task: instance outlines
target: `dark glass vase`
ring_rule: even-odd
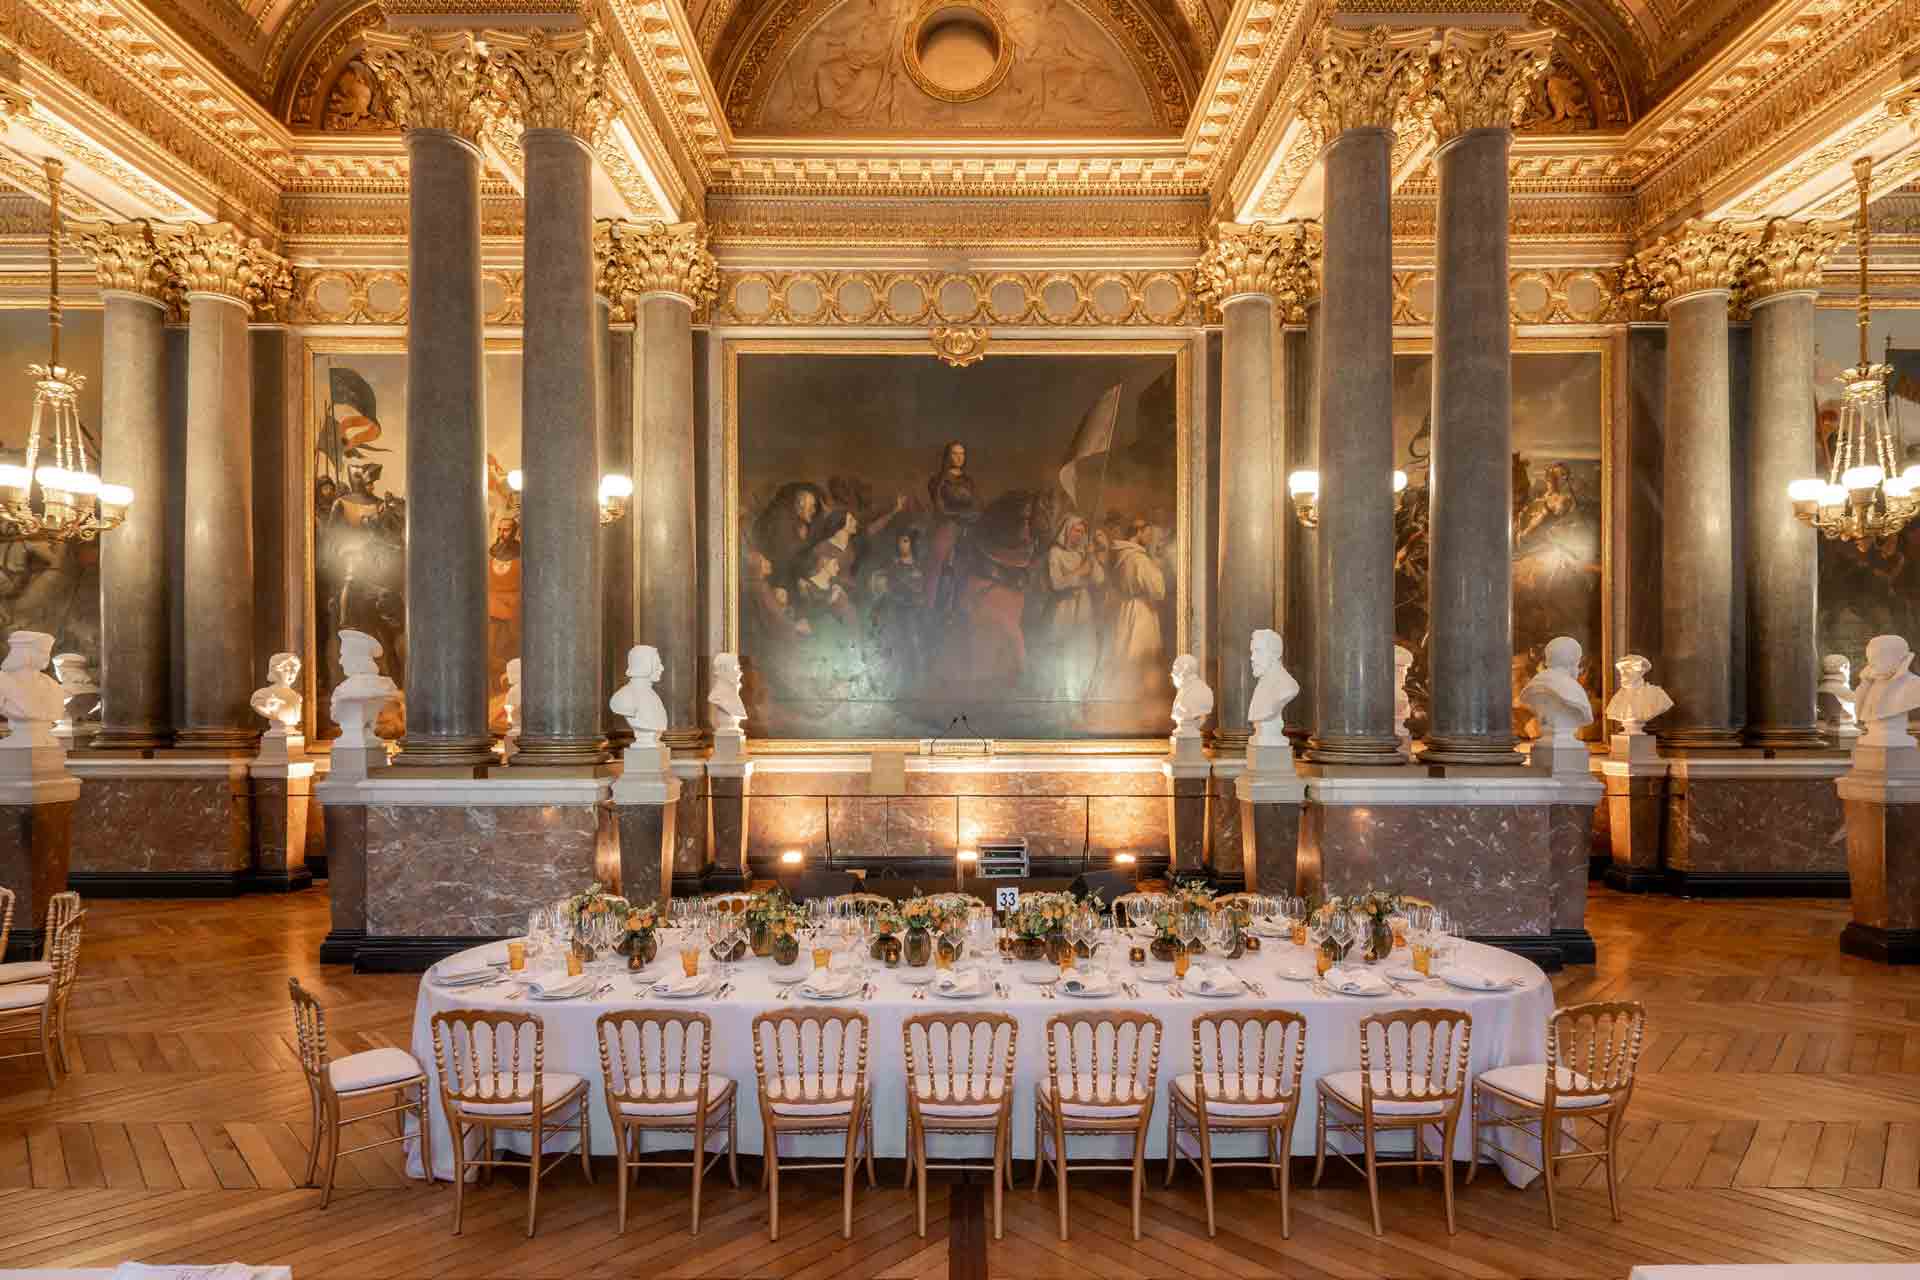
[[[773,937],[771,944],[771,956],[775,963],[782,966],[791,966],[797,961],[800,950],[799,938],[791,932],[781,932]]]
[[[924,967],[932,962],[933,940],[930,930],[915,927],[908,929],[905,935],[904,949],[905,961],[908,966],[916,968]]]

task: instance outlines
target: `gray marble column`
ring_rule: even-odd
[[[1320,298],[1316,289],[1305,301],[1301,324],[1289,322],[1283,332],[1283,377],[1286,425],[1280,501],[1283,512],[1280,521],[1285,580],[1284,662],[1300,686],[1300,692],[1288,705],[1285,717],[1287,733],[1300,750],[1312,732],[1315,703],[1315,646],[1318,560],[1317,531],[1299,522],[1293,515],[1285,479],[1297,471],[1318,471],[1317,372]]]
[[[175,498],[166,490],[169,473],[164,308],[156,290],[107,290],[103,298],[101,472],[104,481],[132,485],[136,496],[121,526],[100,540],[101,644],[101,727],[89,744],[93,749],[134,750],[168,745],[172,737],[167,514]]]
[[[1221,539],[1217,586],[1220,626],[1215,751],[1243,755],[1249,734],[1247,712],[1253,684],[1247,653],[1250,635],[1256,630],[1275,626],[1276,521],[1284,512],[1276,490],[1275,303],[1270,292],[1244,292],[1222,300],[1223,332],[1221,428],[1221,526],[1228,534]]]
[[[634,631],[632,555],[632,524],[638,518],[630,501],[626,518],[602,528],[600,545],[602,592],[602,687],[609,695],[625,681],[625,653],[637,641]],[[604,386],[601,449],[603,474],[633,475],[632,446],[632,372],[634,324],[624,322],[611,325],[606,334],[606,357],[602,365]],[[613,749],[622,749],[631,742],[631,729],[622,718],[603,707],[603,728]]]
[[[1821,266],[1837,237],[1818,225],[1778,222],[1768,227],[1759,272],[1751,285],[1752,327],[1749,396],[1751,423],[1748,443],[1746,585],[1748,626],[1747,742],[1759,747],[1819,749],[1825,740],[1815,727],[1818,662],[1816,633],[1818,533],[1795,517],[1785,495],[1790,481],[1818,474],[1815,441],[1808,427],[1809,406],[1814,402],[1814,311]]]

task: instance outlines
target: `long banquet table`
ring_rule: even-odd
[[[1267,996],[1174,997],[1165,985],[1138,980],[1139,1000],[1121,994],[1101,999],[1050,998],[1009,966],[1004,977],[1008,998],[989,994],[973,1000],[917,999],[896,972],[874,966],[875,995],[821,1003],[860,1009],[870,1021],[869,1057],[877,1155],[902,1157],[906,1125],[902,1025],[913,1014],[987,1008],[1012,1014],[1020,1024],[1012,1137],[1016,1160],[1032,1157],[1034,1088],[1046,1075],[1045,1025],[1053,1014],[1120,1007],[1149,1011],[1163,1023],[1156,1112],[1149,1128],[1149,1157],[1165,1157],[1167,1096],[1173,1077],[1192,1070],[1192,1024],[1202,1013],[1273,1006],[1306,1014],[1309,1043],[1302,1091],[1311,1101],[1319,1076],[1359,1066],[1359,1024],[1370,1015],[1417,1007],[1463,1010],[1472,1015],[1470,1070],[1474,1075],[1504,1065],[1545,1062],[1546,1026],[1555,1005],[1547,975],[1523,957],[1479,944],[1462,942],[1463,958],[1489,974],[1520,979],[1520,986],[1490,991],[1463,990],[1434,979],[1412,988],[1413,994],[1365,997],[1315,992],[1314,984],[1279,977],[1281,963],[1302,950],[1271,940],[1231,965],[1233,973],[1262,985]],[[614,1147],[602,1089],[595,1019],[604,1011],[653,1007],[700,1011],[712,1018],[712,1072],[737,1082],[739,1150],[746,1155],[763,1151],[751,1033],[754,1015],[769,1008],[796,1009],[811,1003],[796,995],[782,1002],[768,960],[750,958],[734,967],[733,991],[722,998],[671,999],[640,992],[624,972],[610,977],[614,989],[603,996],[548,1002],[512,997],[517,986],[447,987],[436,984],[435,974],[504,959],[505,943],[494,943],[451,956],[422,978],[416,1003],[411,1048],[431,1080],[435,1176],[452,1177],[452,1147],[438,1092],[431,1027],[431,1015],[457,1008],[534,1012],[544,1020],[544,1069],[584,1076],[592,1092],[591,1136],[595,1153],[612,1154]],[[1314,1153],[1316,1103],[1308,1101],[1294,1129],[1294,1155]],[[1522,1163],[1502,1159],[1500,1167],[1514,1185],[1525,1185],[1536,1175]],[[1469,1124],[1463,1111],[1453,1154],[1459,1160],[1470,1156]],[[664,944],[648,975],[665,977],[674,963],[672,946]],[[578,1138],[570,1131],[549,1138],[548,1151],[570,1150]],[[409,1173],[424,1178],[416,1140],[407,1144]],[[526,1150],[526,1135],[501,1133],[496,1141]]]

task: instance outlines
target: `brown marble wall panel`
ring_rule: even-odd
[[[1089,826],[1089,804],[1083,797],[1011,795],[1007,796],[962,796],[959,803],[961,840],[971,845],[985,839],[1023,837],[1029,841],[1029,854],[1034,857],[1079,856],[1085,850]]]
[[[1674,778],[1670,781],[1666,829],[1666,855],[1669,868],[1701,875],[1839,873],[1847,871],[1846,822],[1834,782],[1831,778]]]
[[[1609,811],[1610,858],[1615,869],[1643,876],[1657,873],[1661,867],[1667,784],[1665,777],[1608,777],[1604,778],[1607,790],[1603,807]]]
[[[316,805],[316,810],[325,812],[326,851],[332,930],[337,931],[365,931],[367,920],[366,845],[367,835],[367,811],[364,805]]]
[[[747,855],[749,846],[751,813],[747,800],[753,778],[708,776],[708,807],[706,816],[709,856],[706,872],[709,881],[717,885],[744,887],[748,877]]]
[[[767,795],[760,793],[760,777],[753,778],[752,793],[747,800],[746,852],[749,862],[764,864],[777,861],[780,854],[788,850],[799,850],[812,863],[826,853],[828,813],[826,797]],[[716,803],[716,816],[721,811]]]
[[[985,770],[960,772],[908,772],[907,789],[910,794],[981,796],[1050,796],[1061,797],[1158,796],[1164,794],[1164,781],[1157,772],[1124,771],[1094,772],[1064,770],[998,771]]]
[[[1239,828],[1244,841],[1243,862],[1247,890],[1251,892],[1290,895],[1299,891],[1298,883],[1302,809],[1299,804],[1256,804],[1235,799],[1234,804],[1241,813]]]
[[[1430,899],[1458,917],[1468,933],[1481,936],[1539,936],[1552,928],[1551,859],[1547,806],[1374,806],[1308,804],[1303,817],[1302,855],[1304,884],[1309,890],[1342,895],[1378,886]]]
[[[75,813],[72,871],[91,873],[245,872],[252,863],[249,785],[243,771],[236,777],[155,778],[90,776],[84,780]]]
[[[307,830],[312,782],[310,778],[256,778],[251,780],[251,835],[253,843],[252,869],[264,882],[304,881],[306,870]]]
[[[1592,859],[1594,814],[1596,805],[1550,805],[1548,809],[1548,833],[1550,845],[1550,890],[1552,927],[1557,930],[1583,930]]]
[[[1242,808],[1238,798],[1234,779],[1215,775],[1209,780],[1208,828],[1209,870],[1217,877],[1238,878],[1243,876],[1246,861],[1242,846]]]
[[[40,804],[0,805],[0,884],[15,890],[14,925],[6,953],[0,960],[13,961],[40,957],[42,928],[51,896],[67,888],[75,801],[59,801]]]
[[[306,860],[309,866],[316,870],[316,874],[325,874],[326,843],[325,829],[326,821],[325,808],[316,801],[309,804],[307,815],[306,840]]]
[[[677,802],[673,830],[673,874],[677,876],[697,877],[704,873],[710,863],[708,809],[704,778],[683,778],[680,797]]]
[[[373,937],[497,936],[520,932],[532,907],[552,902],[595,882],[602,837],[602,816],[598,806],[579,804],[538,806],[367,806],[366,876],[368,933]]]
[[[958,798],[942,796],[851,796],[829,798],[826,815],[833,852],[837,855],[872,856],[951,856],[957,849]]]
[[[618,831],[620,862],[620,892],[633,902],[670,902],[673,870],[673,827],[677,814],[677,804],[633,804],[613,806]]]
[[[827,772],[794,772],[756,769],[753,779],[753,791],[756,796],[818,797],[869,794],[867,773]]]
[[[1162,802],[1169,819],[1171,872],[1175,877],[1196,877],[1205,874],[1208,867],[1208,778],[1177,778],[1168,780],[1165,798]]]
[[[1106,796],[1092,799],[1089,805],[1090,827],[1089,852],[1099,856],[1129,851],[1163,856],[1170,847],[1167,805],[1163,795],[1146,796]]]

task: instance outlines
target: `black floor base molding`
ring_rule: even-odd
[[[106,898],[213,898],[234,897],[252,893],[292,893],[313,888],[314,878],[308,869],[291,873],[265,873],[253,870],[234,872],[69,872],[68,887],[85,897]]]
[[[1586,928],[1574,929],[1553,929],[1550,936],[1553,943],[1560,949],[1564,964],[1590,965],[1596,963],[1597,947],[1594,938]]]
[[[365,942],[367,936],[364,929],[333,929],[324,939],[319,950],[319,959],[322,964],[353,964],[359,949]]]
[[[422,972],[444,958],[472,947],[500,941],[500,937],[474,936],[430,937],[416,936],[364,937],[352,957],[355,973],[403,973]]]
[[[1847,925],[1840,936],[1839,944],[1842,952],[1884,964],[1902,966],[1920,964],[1920,930],[1879,928],[1854,922]]]
[[[1568,962],[1557,935],[1475,935],[1470,940],[1511,952],[1531,961],[1547,972],[1558,972]]]
[[[1655,868],[1640,868],[1609,864],[1604,873],[1603,879],[1607,886],[1618,891],[1630,893],[1641,893],[1663,891],[1668,888],[1668,879],[1665,873]]]
[[[1698,873],[1668,868],[1666,873],[1667,891],[1678,896],[1698,898],[1783,897],[1845,898],[1850,895],[1850,880],[1845,872],[1735,873]]]

